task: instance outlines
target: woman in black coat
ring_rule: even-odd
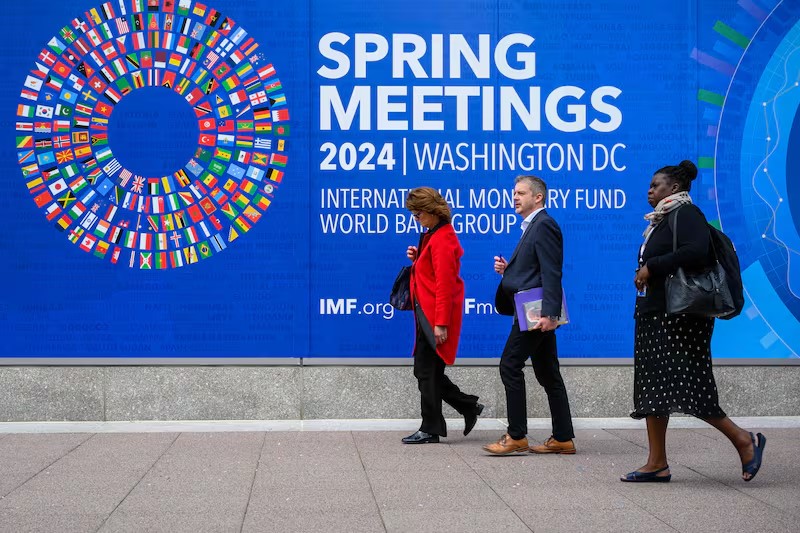
[[[723,433],[737,449],[742,463],[742,477],[746,481],[753,479],[760,467],[766,439],[761,433],[755,435],[737,426],[720,407],[712,367],[710,348],[714,319],[684,314],[672,315],[666,313],[665,280],[680,267],[690,271],[706,268],[712,264],[714,257],[705,215],[693,204],[688,193],[697,174],[697,167],[691,161],[683,161],[677,166],[667,166],[657,171],[651,181],[647,200],[655,210],[644,217],[649,221],[639,253],[639,263],[634,280],[636,288],[634,364],[634,419],[646,418],[649,449],[647,464],[621,477],[622,482],[668,482],[671,478],[666,453],[666,433],[670,414],[675,412],[693,415],[705,421]],[[673,250],[672,217],[677,217],[677,249]]]

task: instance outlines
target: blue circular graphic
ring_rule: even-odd
[[[712,155],[713,185],[707,192],[715,200],[720,226],[732,237],[741,261],[746,300],[745,311],[730,324],[718,324],[724,332],[715,336],[715,342],[729,355],[740,357],[797,357],[800,353],[800,237],[797,214],[800,210],[797,180],[800,125],[797,119],[800,102],[800,21],[800,3],[771,1],[767,7],[740,3],[743,14],[737,17],[736,28],[718,21],[716,28],[723,37],[714,47],[714,53],[695,53],[695,58],[714,72],[707,78],[715,81],[700,91],[699,99],[705,103],[702,112],[707,121],[703,134],[710,142],[700,149]]]

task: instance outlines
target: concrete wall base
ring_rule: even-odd
[[[253,366],[177,367],[149,366],[82,367],[0,367],[0,422],[37,421],[210,420],[410,419],[419,417],[419,393],[410,367],[374,366]],[[737,367],[724,366],[714,368],[721,406],[731,416],[800,416],[800,366]],[[627,417],[632,407],[633,368],[629,366],[564,366],[562,372],[568,389],[573,417]],[[496,367],[450,367],[446,373],[466,392],[479,395],[486,407],[483,416],[504,418],[506,413],[504,390]],[[546,398],[531,369],[526,368],[529,417],[550,417]],[[459,416],[446,405],[445,417]]]

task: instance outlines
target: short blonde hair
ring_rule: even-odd
[[[451,211],[449,206],[446,201],[438,191],[430,187],[418,187],[409,192],[406,199],[406,208],[410,211],[418,211],[432,214],[449,223],[451,219]]]

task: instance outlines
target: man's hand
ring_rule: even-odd
[[[548,317],[544,316],[539,319],[537,325],[532,329],[537,330],[541,330],[542,332],[546,332],[550,331],[555,330],[558,325],[557,320],[552,320]]]
[[[503,275],[508,263],[502,256],[494,256],[494,270],[499,274]]]

